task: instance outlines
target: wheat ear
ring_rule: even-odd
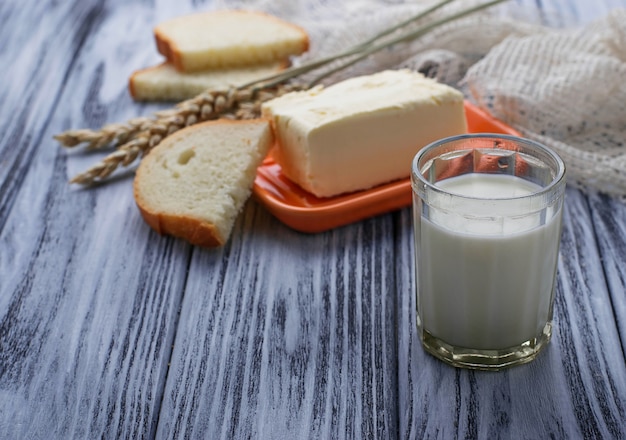
[[[85,144],[85,148],[89,150],[103,148],[107,146],[118,146],[125,143],[139,133],[146,129],[146,124],[150,123],[151,119],[143,117],[128,120],[126,123],[107,124],[98,130],[84,129],[70,130],[54,136],[55,140],[65,147],[73,147],[78,145]]]
[[[118,147],[118,149],[84,172],[73,177],[69,182],[84,185],[89,185],[106,178],[119,167],[131,165],[138,157],[142,157],[169,135],[185,127],[196,123],[220,118],[233,119],[252,119],[260,116],[261,104],[266,101],[292,91],[301,90],[305,87],[289,84],[281,84],[270,88],[264,89],[251,87],[243,89],[232,87],[225,90],[211,90],[189,100],[181,102],[172,109],[155,113],[154,118],[141,123],[142,131],[135,134],[134,138]]]

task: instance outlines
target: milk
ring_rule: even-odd
[[[416,239],[421,241],[417,252],[419,281],[418,312],[422,328],[434,336],[453,346],[485,350],[513,347],[540,335],[546,323],[551,321],[553,294],[560,236],[560,215],[546,215],[545,209],[515,216],[494,216],[491,202],[481,204],[470,198],[459,198],[455,203],[454,212],[463,211],[463,203],[467,204],[470,215],[459,216],[445,210],[431,207],[427,219],[422,216],[416,227]],[[448,192],[465,196],[498,199],[520,197],[506,202],[512,205],[528,203],[524,196],[540,190],[539,186],[514,176],[471,173],[436,182],[436,186]]]

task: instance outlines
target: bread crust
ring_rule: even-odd
[[[161,63],[160,65],[153,66],[135,71],[131,75],[129,78],[128,87],[129,93],[133,99],[138,100],[137,92],[135,87],[136,77],[139,75],[148,71],[154,70],[158,68],[165,63]]]
[[[138,76],[153,71],[158,70],[169,62],[164,62],[157,65],[137,70],[130,75],[128,83],[128,90],[131,97],[137,101],[174,101],[174,99],[170,99],[152,96],[143,96],[138,92],[136,84]],[[288,58],[279,62],[276,67],[275,72],[277,73],[291,67],[291,62]],[[260,67],[258,66],[247,66],[245,67],[241,67],[241,69]],[[193,73],[180,72],[181,75],[189,75]],[[188,98],[182,98],[176,100],[190,99]],[[216,72],[217,72],[222,69],[217,69]]]
[[[181,72],[190,72],[200,70],[198,69],[188,69],[185,65],[181,51],[177,44],[169,38],[167,34],[161,27],[161,25],[157,25],[153,31],[158,52],[162,54],[175,68]],[[260,16],[271,20],[284,26],[290,27],[300,33],[302,37],[301,45],[299,49],[300,54],[308,51],[310,44],[310,39],[308,34],[302,27],[279,18],[267,13],[259,11],[237,10],[218,10],[197,15],[206,15],[217,16],[221,14],[247,14]],[[238,64],[234,64],[230,67],[236,67]],[[186,17],[184,16],[179,17],[180,20]],[[240,64],[241,67],[246,64]],[[270,62],[269,58],[266,62]]]
[[[179,72],[184,72],[184,70],[180,53],[180,49],[157,27],[154,31],[154,35],[157,47],[157,51],[163,55]]]
[[[137,193],[137,190],[135,186],[135,198],[140,212],[145,222],[160,235],[169,235],[183,239],[193,245],[204,247],[217,247],[225,244],[225,239],[219,236],[217,229],[213,224],[207,223],[191,217],[157,213],[151,211],[143,206],[141,198]]]

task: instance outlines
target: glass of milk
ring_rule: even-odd
[[[565,185],[565,165],[556,153],[536,142],[513,136],[494,134],[469,134],[446,138],[430,144],[415,156],[412,165],[413,210],[416,258],[417,326],[423,345],[428,352],[454,366],[492,370],[528,362],[551,340],[553,304]]]

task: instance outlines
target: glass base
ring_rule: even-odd
[[[491,371],[495,371],[529,362],[536,358],[539,353],[548,343],[552,334],[552,323],[548,322],[540,335],[517,346],[504,349],[492,350],[479,350],[452,346],[434,336],[425,330],[421,328],[421,338],[423,346],[427,352],[448,364],[456,367]]]

